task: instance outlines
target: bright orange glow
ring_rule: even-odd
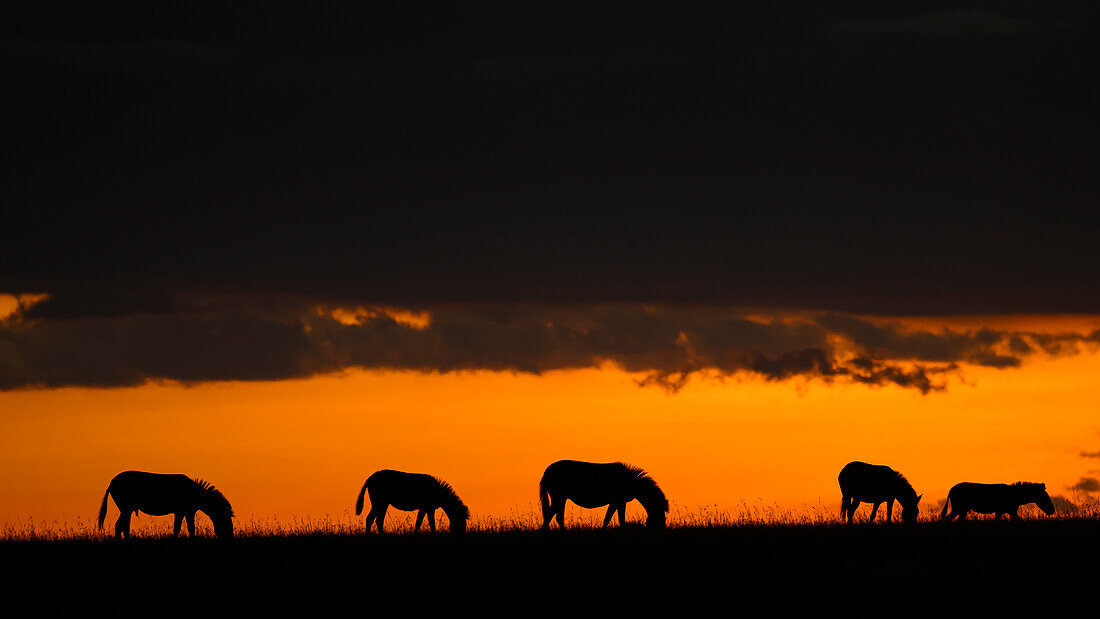
[[[836,384],[695,379],[678,394],[636,386],[632,377],[612,368],[556,372],[542,376],[489,373],[350,372],[345,375],[269,383],[220,383],[195,386],[155,385],[113,390],[65,389],[0,392],[0,523],[23,521],[69,523],[93,521],[109,478],[125,469],[183,473],[213,481],[233,503],[239,520],[331,515],[343,519],[366,475],[383,467],[436,474],[452,483],[478,518],[534,511],[537,482],[546,464],[561,458],[632,462],[646,468],[666,491],[676,511],[710,506],[736,514],[742,502],[796,509],[819,504],[835,514],[840,497],[835,475],[850,459],[889,464],[904,473],[931,506],[957,481],[1044,481],[1053,494],[1072,495],[1067,487],[1100,465],[1078,453],[1100,449],[1100,355],[1085,353],[1077,356],[1026,361],[1020,369],[965,368],[967,383],[951,382],[948,392],[923,395],[912,390]],[[629,510],[633,519],[641,512],[635,503]],[[118,515],[112,504],[108,524]]]
[[[0,294],[0,321],[8,317],[15,313],[19,308],[19,299],[13,295],[7,294]]]
[[[380,307],[365,307],[359,306],[351,308],[344,307],[326,308],[317,308],[320,314],[329,314],[335,320],[345,325],[362,324],[364,320],[381,314],[386,316],[398,323],[414,329],[427,329],[431,323],[430,312],[424,311],[418,312],[400,308]]]
[[[961,330],[987,328],[993,329],[1027,331],[1042,333],[1062,333],[1066,332],[1089,333],[1100,328],[1100,316],[1090,315],[1068,315],[1046,316],[1022,315],[1001,315],[995,316],[921,317],[906,317],[895,319],[900,323],[914,328],[925,329],[937,329],[948,328],[954,330]]]
[[[0,294],[0,320],[3,320],[15,314],[20,308],[27,309],[50,296],[46,294],[21,294],[17,296],[10,294]]]

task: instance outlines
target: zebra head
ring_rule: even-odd
[[[1055,507],[1045,487],[1045,483],[1037,484],[1035,495],[1035,503],[1046,515],[1051,516],[1055,514]]]
[[[216,537],[220,539],[230,539],[234,536],[232,519],[234,515],[231,505],[221,492],[204,480],[196,480],[200,493],[198,508],[210,518],[213,525]]]
[[[666,514],[669,510],[669,503],[664,493],[654,480],[640,468],[634,467],[627,468],[634,476],[634,494],[647,512],[646,527],[652,529],[664,529],[666,525]]]
[[[450,525],[450,532],[453,534],[462,534],[466,532],[469,515],[469,511],[466,505],[459,501],[455,503],[442,506],[443,510],[447,515]]]
[[[669,504],[663,495],[643,505],[647,512],[646,527],[651,529],[662,530],[666,527],[666,514],[669,510]]]
[[[902,519],[904,523],[909,524],[916,522],[919,512],[918,505],[923,495],[914,495],[910,500],[902,501]]]

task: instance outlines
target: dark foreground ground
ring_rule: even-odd
[[[1100,594],[1100,520],[1053,520],[1028,522],[975,522],[951,525],[751,527],[670,530],[656,536],[640,529],[596,531],[480,533],[457,539],[444,535],[250,537],[222,543],[210,539],[52,542],[0,542],[0,594],[11,616],[328,616],[427,616],[589,616],[630,611],[673,616],[813,613],[866,616],[881,612],[954,617],[961,611],[986,616],[1001,612],[1068,612],[1077,601],[1092,608]]]

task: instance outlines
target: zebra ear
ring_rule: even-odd
[[[916,502],[919,503],[923,496],[923,494],[917,496]]]

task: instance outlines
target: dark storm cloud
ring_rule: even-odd
[[[963,331],[954,331],[946,328],[936,331],[923,331],[908,329],[894,323],[875,322],[848,315],[828,314],[818,318],[818,323],[833,332],[842,335],[867,354],[887,358],[920,360],[934,362],[962,362],[983,366],[1000,368],[1017,367],[1026,356],[1040,351],[1049,356],[1075,354],[1081,351],[1082,346],[1095,347],[1100,341],[1100,330],[1086,334],[1072,333],[1040,333],[1007,331],[985,328]]]
[[[927,393],[946,389],[950,377],[963,373],[967,364],[1012,369],[1031,356],[1051,354],[1033,343],[1034,333],[985,330],[967,331],[922,331],[838,314],[764,315],[717,308],[631,304],[513,305],[445,305],[409,310],[336,306],[323,302],[285,297],[259,302],[250,297],[180,295],[173,297],[174,311],[155,303],[145,312],[132,305],[128,311],[74,317],[58,310],[38,311],[49,299],[20,309],[0,322],[0,389],[73,386],[119,387],[164,380],[186,383],[233,380],[276,380],[359,369],[391,369],[436,372],[483,370],[540,374],[551,371],[611,366],[640,376],[637,383],[677,391],[695,377],[756,377],[769,381],[804,379],[875,386],[892,385]],[[1096,335],[1066,334],[1061,335],[1060,355],[1093,346]],[[1029,344],[1026,352],[1011,347],[1016,340]]]
[[[0,290],[51,293],[56,302],[37,311],[72,317],[161,311],[166,306],[152,297],[106,308],[80,288],[303,295],[345,304],[438,305],[458,303],[694,303],[740,307],[787,307],[878,315],[1100,311],[1100,269],[1096,269],[1100,88],[1095,4],[832,3],[828,8],[746,2],[713,9],[654,3],[489,6],[462,2],[429,9],[412,4],[266,2],[94,3],[55,1],[5,3],[0,10],[0,77],[7,157],[0,167]],[[1025,352],[983,352],[976,341],[970,359],[987,365],[1010,364]],[[791,361],[832,371],[805,352]],[[913,341],[908,346],[971,346]]]
[[[539,372],[610,364],[640,375],[639,383],[677,390],[699,375],[882,385],[934,392],[970,364],[1011,370],[1033,356],[1071,355],[1100,344],[1100,331],[1084,335],[995,330],[921,330],[857,316],[1032,312],[1100,312],[1098,143],[1097,9],[1084,1],[1005,6],[940,3],[840,4],[809,10],[777,3],[734,3],[712,10],[646,3],[539,7],[454,3],[426,10],[413,4],[268,2],[92,3],[49,0],[0,7],[0,75],[6,156],[0,167],[0,291],[49,295],[0,321],[0,387],[117,386],[153,381],[272,380],[359,368]],[[348,307],[406,306],[431,313],[427,326],[378,310],[348,321]],[[759,317],[721,307],[792,308],[800,313]]]
[[[1100,492],[1100,480],[1090,477],[1082,477],[1077,483],[1069,487],[1069,489],[1087,493]]]
[[[164,292],[130,292],[126,291],[112,292],[85,290],[77,289],[50,296],[34,304],[23,313],[23,318],[29,320],[43,318],[55,320],[61,320],[69,318],[93,318],[116,317],[137,313],[152,314],[167,313],[181,308]]]
[[[1079,453],[1080,457],[1089,458],[1100,458],[1100,451],[1092,452],[1082,451]]]
[[[0,327],[0,390],[29,386],[52,387],[75,386],[114,387],[138,385],[150,380],[172,380],[186,383],[208,381],[241,380],[274,380],[309,375],[316,365],[314,345],[297,323],[280,323],[250,315],[231,314],[222,316],[151,315],[77,320],[38,320],[28,323],[8,321]]]
[[[1074,27],[1070,22],[1032,19],[979,10],[949,10],[927,13],[906,15],[889,18],[857,21],[839,19],[831,24],[834,31],[845,34],[882,35],[910,34],[937,37],[961,37],[1010,36],[1054,30],[1064,30]]]

